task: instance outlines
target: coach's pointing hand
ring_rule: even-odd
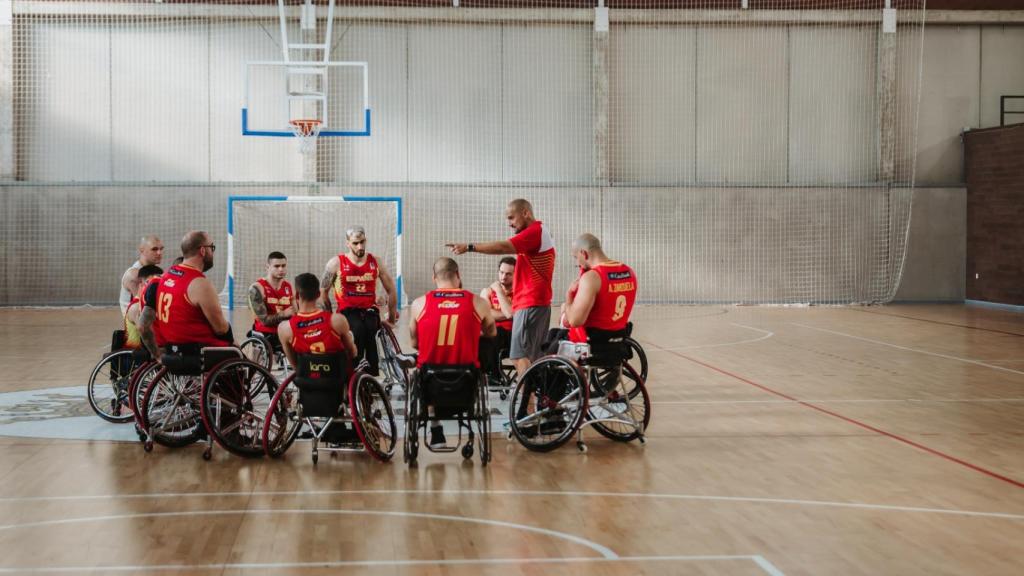
[[[453,255],[460,255],[465,253],[469,251],[469,244],[461,243],[449,243],[444,246],[449,248]]]

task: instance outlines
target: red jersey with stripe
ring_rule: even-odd
[[[331,323],[331,313],[322,310],[310,313],[298,313],[292,316],[289,321],[292,332],[291,346],[297,354],[337,354],[345,350],[344,346],[339,335],[334,332]]]
[[[479,343],[482,321],[475,307],[473,294],[469,291],[456,289],[440,289],[426,293],[424,305],[417,319],[418,358],[417,365],[421,367],[426,364],[443,365],[473,365],[479,367]]]
[[[194,280],[206,277],[198,269],[182,264],[172,266],[162,277],[157,292],[156,324],[160,335],[167,344],[200,344],[208,346],[224,346],[230,343],[218,338],[202,310],[188,299],[187,289]]]
[[[593,328],[608,331],[620,331],[626,328],[635,302],[637,291],[637,281],[635,273],[629,266],[617,261],[608,261],[590,269],[600,276],[601,285],[583,328]],[[570,340],[577,342],[586,342],[586,333],[570,331]]]
[[[490,295],[490,305],[493,310],[500,311],[501,308],[497,294],[494,290],[491,290]],[[511,331],[512,329],[513,320],[510,318],[505,320],[496,321],[496,327]]]
[[[275,290],[271,284],[264,278],[261,278],[256,281],[262,287],[268,315],[273,315],[281,313],[292,306],[293,296],[292,285],[286,281],[282,281],[280,287]],[[253,329],[259,332],[269,334],[277,334],[277,328],[264,325],[258,318],[255,318]]]
[[[515,271],[513,278],[513,310],[539,306],[550,306],[552,299],[552,282],[555,265],[555,251],[552,237],[540,221],[535,221],[509,240],[517,251]]]
[[[335,279],[334,288],[338,311],[350,308],[369,309],[375,305],[376,295],[376,283],[379,276],[379,271],[376,258],[371,254],[367,253],[365,262],[360,265],[355,264],[344,254],[339,254],[339,271]]]

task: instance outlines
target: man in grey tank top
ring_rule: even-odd
[[[123,273],[119,297],[119,304],[123,316],[131,300],[133,294],[137,292],[138,286],[138,270],[144,265],[159,265],[162,259],[164,248],[162,241],[155,235],[149,235],[141,238],[138,248],[139,258]]]

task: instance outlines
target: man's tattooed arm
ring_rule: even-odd
[[[330,296],[331,290],[337,276],[337,273],[328,268],[323,275],[320,286],[322,296],[319,305],[321,309],[328,312],[332,312],[332,306]]]
[[[249,288],[248,293],[249,306],[253,313],[259,320],[264,325],[268,327],[275,327],[290,316],[288,312],[289,308],[282,312],[275,314],[268,314],[268,310],[263,295],[258,286],[254,284]]]
[[[142,342],[150,353],[153,359],[159,359],[158,348],[156,341],[155,335],[152,329],[152,325],[155,320],[155,310],[147,306],[143,306],[137,324],[141,337]]]

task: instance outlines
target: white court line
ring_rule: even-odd
[[[737,341],[713,344],[665,348],[661,347],[657,347],[647,352],[649,354],[663,352],[686,350],[700,349],[721,347],[745,344],[757,342],[765,340],[774,336],[774,332],[735,323],[729,323],[735,326],[763,333],[766,335],[760,337]],[[656,344],[649,342],[653,346],[657,346]]]
[[[854,339],[907,351],[958,361],[981,366],[1001,371],[1024,375],[1024,371],[1020,371],[975,360],[912,348],[898,345],[887,342],[866,338],[832,330],[796,323],[790,323],[793,325],[813,330],[829,333]]]
[[[410,518],[417,518],[461,522],[515,529],[554,537],[590,548],[606,559],[615,559],[619,556],[607,547],[575,535],[548,529],[509,522],[488,519],[437,514],[397,511],[326,509],[256,509],[254,510],[224,510],[145,513],[77,518],[67,518],[19,524],[1,525],[0,531],[28,528],[74,524],[104,521],[143,518],[158,518],[192,516],[243,515],[308,514],[364,516],[384,516]]]
[[[752,561],[769,576],[785,576],[782,572],[761,555],[699,555],[689,556],[678,555],[674,556],[626,556],[614,558],[565,557],[559,558],[510,558],[476,559],[400,560],[369,560],[279,563],[233,563],[178,565],[92,566],[68,567],[34,567],[0,568],[0,573],[120,572],[204,570],[219,569],[278,569],[366,567],[391,566],[397,567],[420,566],[499,565],[600,563],[732,561],[741,560]]]
[[[831,404],[868,403],[993,403],[1011,403],[1024,402],[1024,398],[1006,398],[922,399],[910,398],[906,399],[815,399],[801,400],[801,402]],[[721,400],[699,401],[652,401],[651,404],[679,405],[719,405],[742,404],[791,404],[797,401],[782,399],[773,399],[771,400]]]
[[[656,493],[570,491],[490,490],[454,490],[368,489],[360,490],[260,491],[147,493],[92,495],[9,497],[0,498],[0,502],[83,501],[134,499],[238,497],[352,495],[389,495],[462,496],[466,495],[546,497],[556,496],[571,497],[630,498],[783,505],[811,506],[899,512],[922,513],[1024,521],[1024,514],[1020,514],[878,504],[797,499]]]

